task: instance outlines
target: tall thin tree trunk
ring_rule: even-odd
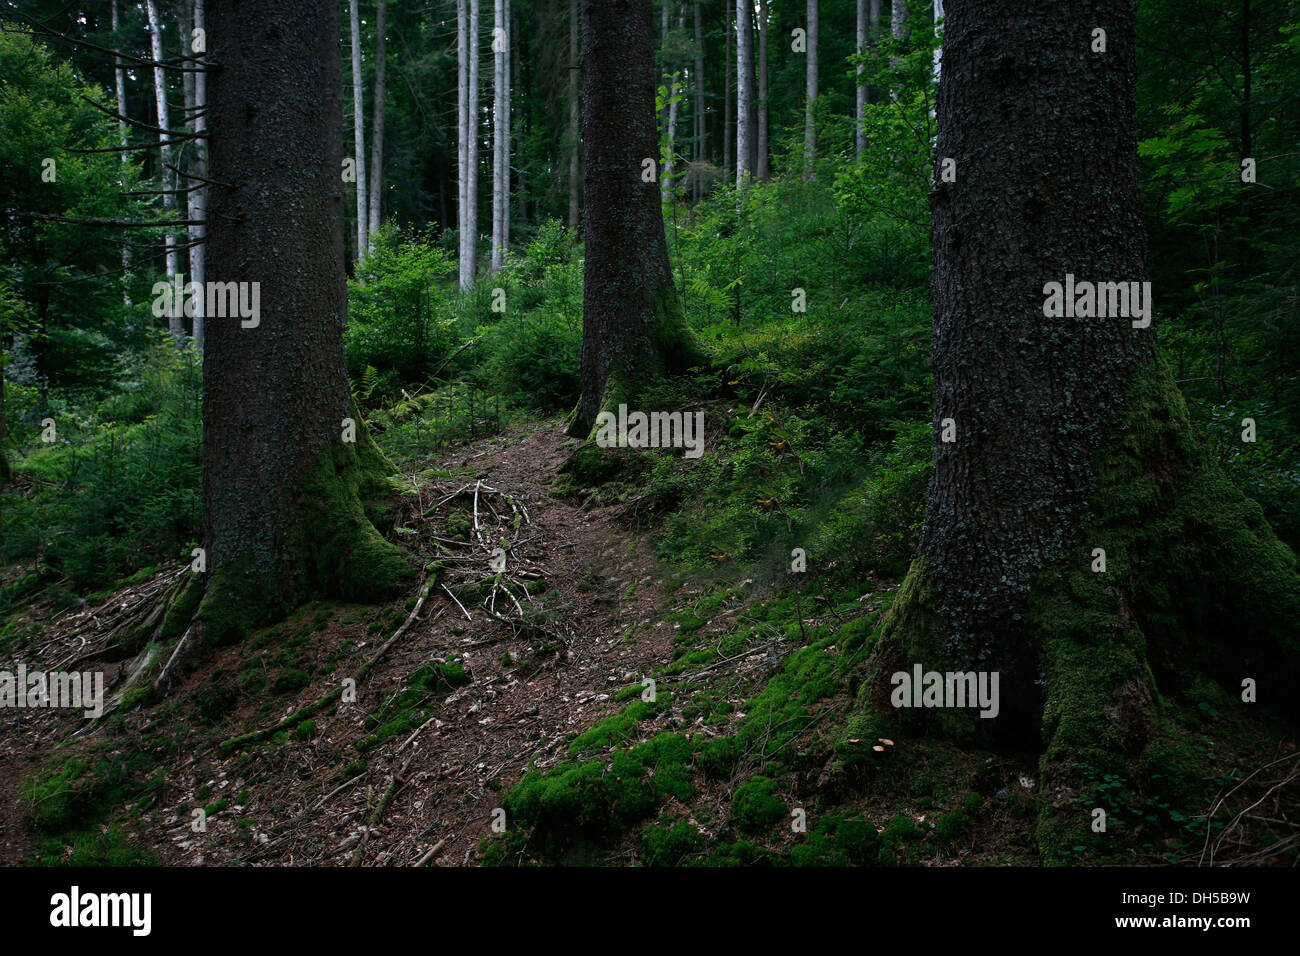
[[[818,67],[819,19],[818,0],[807,0],[806,8],[807,14],[806,98],[804,151],[805,155],[805,174],[809,179],[815,175],[816,152],[816,139],[815,106],[818,95]]]
[[[865,66],[860,64],[855,71],[855,152],[857,160],[861,162],[866,151],[866,135],[864,127],[867,101],[867,89],[865,77]],[[868,0],[856,0],[856,54],[861,57],[867,53],[869,30]],[[870,0],[875,6],[878,14],[878,0]]]
[[[170,145],[170,137],[164,132],[161,136],[161,161],[160,180],[163,189],[168,191],[164,198],[164,206],[169,218],[174,218],[178,207],[175,192],[177,180],[170,168],[175,166],[174,146]],[[153,68],[157,125],[164,131],[172,129],[167,94],[166,70],[162,67]],[[162,29],[157,0],[147,0],[146,7],[151,39],[151,53],[155,62],[161,62],[164,57]],[[169,281],[177,274],[179,266],[176,238],[172,227],[167,227],[164,238],[166,270]],[[168,319],[168,326],[175,342],[179,345],[185,340],[184,312],[174,304]]]
[[[941,74],[942,44],[940,43],[936,45],[933,55],[933,74],[936,82],[938,82]],[[944,16],[944,4],[943,0],[933,0],[933,13],[936,30],[938,30],[939,25]]]
[[[206,224],[209,187],[202,181],[208,178],[208,139],[199,137],[192,145],[193,150],[191,168],[197,178],[188,184],[194,190],[188,194],[190,218],[201,223],[190,227],[190,262],[191,278],[202,290],[206,282]],[[194,73],[194,101],[196,112],[192,124],[195,131],[205,138],[208,125],[206,111],[208,104],[206,71]],[[201,298],[195,302],[195,313],[192,320],[194,347],[201,354],[205,345],[206,302]],[[206,59],[206,17],[205,0],[193,0],[193,26],[204,38],[203,54]],[[193,34],[190,40],[192,50],[194,39]]]
[[[569,139],[570,143],[568,184],[569,192],[568,228],[576,233],[579,225],[579,212],[580,156],[581,144],[579,84],[581,73],[581,52],[579,46],[579,0],[570,0],[569,92]]]
[[[467,0],[457,0],[458,102],[458,161],[457,172],[458,194],[458,229],[459,243],[458,266],[460,289],[467,290],[473,282],[473,255],[470,251],[469,183],[471,175],[471,135],[473,122],[470,112],[469,83],[470,37]]]
[[[373,250],[376,236],[380,228],[383,179],[383,151],[385,130],[386,96],[386,0],[378,0],[376,24],[376,57],[372,131],[371,160],[368,172],[368,208],[367,251]]]
[[[695,144],[693,153],[695,165],[701,166],[707,161],[707,130],[705,110],[704,37],[699,0],[694,0],[692,5],[694,32],[694,74],[693,78],[694,94],[694,128]],[[694,198],[697,203],[703,195],[701,176],[697,173],[694,177]]]
[[[117,110],[119,117],[127,117],[126,71],[120,58],[114,54],[114,75]],[[121,257],[123,273],[122,284],[123,305],[130,307],[131,303],[130,280],[132,259],[129,244],[123,239]],[[116,38],[120,26],[118,0],[111,0],[111,26]],[[128,125],[125,119],[118,120],[120,146],[126,147],[128,143]],[[122,165],[127,168],[130,164],[129,153],[124,149],[121,156]],[[0,415],[4,411],[0,407]]]
[[[506,233],[509,196],[509,79],[509,9],[507,0],[495,0],[494,15],[495,28],[493,42],[494,65],[493,144],[493,183],[491,268],[494,272],[503,266],[508,237]]]
[[[676,132],[679,115],[679,100],[681,93],[681,70],[672,70],[669,82],[669,101],[667,121],[667,152],[662,180],[662,201],[666,203],[672,201],[672,182],[676,174]],[[678,28],[685,28],[685,7],[681,5],[679,9]]]
[[[730,179],[733,171],[733,157],[732,153],[737,133],[733,128],[735,102],[732,89],[733,47],[734,40],[733,19],[734,9],[724,0],[724,46],[725,50],[724,63],[724,87],[723,92],[724,110],[722,134],[723,150],[723,169],[724,179]]]
[[[467,110],[469,124],[467,148],[466,227],[466,265],[469,285],[473,282],[477,273],[478,237],[478,220],[479,138],[481,126],[479,108],[480,33],[480,0],[469,0],[469,25],[468,48],[469,52]]]
[[[761,181],[770,177],[770,165],[768,83],[768,37],[770,24],[767,0],[759,0],[758,9],[758,94],[756,152],[756,175]]]
[[[583,0],[584,150],[586,251],[584,266],[583,337],[581,359],[582,394],[570,426],[570,434],[587,438],[601,409],[634,399],[642,388],[659,375],[686,367],[698,354],[686,325],[668,261],[659,189],[641,179],[642,161],[658,152],[651,0]]]
[[[359,8],[359,0],[349,0],[354,121],[354,146],[356,213],[356,240],[355,257],[360,260],[368,246],[368,204],[365,145],[364,96]]]
[[[737,62],[737,109],[736,182],[739,187],[752,176],[752,169],[754,120],[752,79],[753,75],[753,22],[750,0],[736,0]]]
[[[894,40],[902,40],[909,34],[907,0],[892,0],[891,7],[891,34]],[[891,60],[891,69],[897,71],[902,65],[901,57],[893,56]]]

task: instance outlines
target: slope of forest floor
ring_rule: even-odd
[[[418,557],[441,556],[409,593],[386,607],[315,603],[236,646],[219,648],[159,706],[126,705],[92,728],[66,711],[5,710],[0,734],[8,770],[0,778],[0,862],[310,865],[461,865],[536,862],[746,865],[799,864],[941,865],[1035,863],[1036,755],[995,755],[935,741],[843,740],[841,732],[853,698],[851,677],[898,585],[870,579],[846,599],[761,593],[750,579],[729,586],[671,579],[642,523],[635,492],[610,499],[585,492],[570,476],[576,446],[554,422],[533,423],[454,450],[421,475],[409,475],[394,535]],[[27,611],[35,632],[5,666],[56,669],[95,649],[116,610],[157,594],[180,572],[169,569],[40,623],[41,607]],[[324,695],[373,658],[351,702],[329,704],[257,742],[220,744],[279,722]],[[1177,862],[1189,848],[1170,840],[1133,861]],[[1236,754],[1247,766],[1277,744],[1260,737],[1257,752]],[[106,684],[115,684],[129,660],[103,665]],[[506,571],[489,557],[500,544]]]

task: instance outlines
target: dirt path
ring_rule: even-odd
[[[163,762],[167,776],[158,808],[126,825],[131,835],[168,864],[346,865],[358,851],[363,865],[410,865],[438,846],[428,865],[472,865],[479,840],[489,835],[493,811],[534,759],[543,767],[563,753],[562,741],[622,707],[612,695],[670,659],[675,627],[660,620],[667,603],[648,542],[622,527],[608,509],[587,509],[547,494],[573,443],[554,425],[510,432],[455,451],[437,464],[504,491],[526,507],[531,523],[518,531],[531,567],[544,569],[545,587],[538,599],[556,633],[566,634],[567,648],[539,657],[530,636],[471,606],[472,623],[446,593],[434,588],[422,614],[357,688],[357,701],[316,715],[314,736],[264,745],[222,758],[208,743],[268,723],[256,710],[267,701],[242,701],[215,732],[202,727]],[[0,795],[0,861],[16,863],[32,850],[17,785],[77,723],[66,715],[32,711],[6,719],[0,738],[5,753]],[[413,734],[403,733],[364,753],[367,770],[344,776],[362,758],[356,744],[370,733],[364,718],[392,698],[424,663],[456,656],[471,675]],[[147,736],[166,729],[165,720],[194,712],[212,675],[246,668],[250,647],[223,648],[172,695],[172,716],[128,714],[131,731]],[[368,655],[392,630],[363,639],[332,626],[310,640],[309,658],[314,664],[346,649]],[[64,654],[67,633],[88,611],[54,622],[41,639],[43,667]],[[270,721],[320,696],[333,682],[318,679],[286,700]],[[191,813],[222,798],[204,833],[191,832]],[[397,789],[376,827],[364,825],[396,778]]]

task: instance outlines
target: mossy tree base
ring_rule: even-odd
[[[371,602],[388,597],[413,578],[415,572],[401,549],[383,537],[376,525],[385,526],[392,520],[386,501],[393,491],[388,478],[396,470],[376,446],[363,425],[358,427],[356,444],[336,440],[327,446],[300,481],[297,512],[290,516],[289,552],[281,556],[277,567],[267,568],[246,555],[194,576],[172,602],[163,623],[163,638],[191,637],[191,629],[196,623],[206,645],[233,643],[258,628],[272,623],[308,600],[327,597],[356,602]]]
[[[1022,608],[1035,654],[1036,687],[1000,684],[1004,702],[1010,694],[1032,698],[1041,713],[1039,850],[1046,863],[1063,862],[1073,846],[1092,844],[1092,809],[1105,808],[1103,780],[1122,781],[1131,793],[1156,787],[1185,799],[1200,799],[1203,781],[1211,776],[1174,728],[1164,696],[1182,694],[1209,675],[1239,702],[1246,678],[1257,684],[1260,706],[1298,716],[1291,689],[1300,674],[1300,581],[1295,554],[1271,532],[1259,507],[1228,482],[1195,435],[1168,366],[1158,359],[1134,378],[1111,444],[1094,457],[1087,515],[1073,552],[1036,575]],[[893,709],[888,675],[921,662],[925,670],[949,670],[934,635],[937,587],[924,557],[915,560],[865,670],[849,737],[886,727],[974,740],[985,722],[969,712]],[[1105,571],[1094,571],[1097,547],[1105,550]]]

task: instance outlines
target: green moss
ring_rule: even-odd
[[[690,823],[683,821],[671,827],[655,825],[645,827],[641,834],[641,849],[642,860],[646,866],[676,866],[681,864],[685,857],[702,849],[705,841],[697,827]]]
[[[779,821],[785,818],[787,813],[786,804],[773,794],[774,781],[760,775],[737,788],[733,797],[733,822],[744,833],[756,836],[767,832]]]
[[[285,695],[295,693],[308,686],[311,680],[308,674],[301,670],[292,668],[287,668],[279,673],[271,684],[271,692],[276,695]]]
[[[670,797],[686,802],[694,795],[689,765],[693,748],[689,741],[677,734],[661,734],[628,750],[617,750],[608,758],[560,765],[545,772],[531,769],[505,799],[505,807],[513,824],[531,832],[531,843],[545,858],[571,860],[575,848],[586,854],[609,841],[639,822]]]
[[[1167,366],[1160,360],[1134,377],[1111,443],[1095,456],[1087,517],[1075,553],[1037,577],[1031,590],[1028,620],[1041,641],[1047,694],[1042,733],[1048,742],[1041,770],[1059,798],[1043,805],[1039,825],[1039,848],[1046,862],[1067,862],[1077,846],[1091,845],[1089,794],[1103,780],[1125,781],[1133,793],[1150,788],[1156,772],[1162,787],[1180,801],[1197,791],[1206,772],[1199,757],[1177,741],[1173,726],[1158,715],[1167,695],[1187,692],[1203,700],[1205,673],[1230,684],[1247,675],[1293,687],[1300,664],[1294,621],[1300,617],[1300,585],[1295,556],[1269,529],[1258,506],[1235,489],[1208,457],[1191,428],[1184,403]],[[1091,571],[1091,552],[1096,546],[1106,550],[1106,572]],[[1234,636],[1229,649],[1222,640],[1224,633]]]
[[[881,842],[886,846],[902,843],[908,843],[920,839],[923,834],[917,828],[911,818],[904,814],[898,814],[891,819],[880,836]]]

